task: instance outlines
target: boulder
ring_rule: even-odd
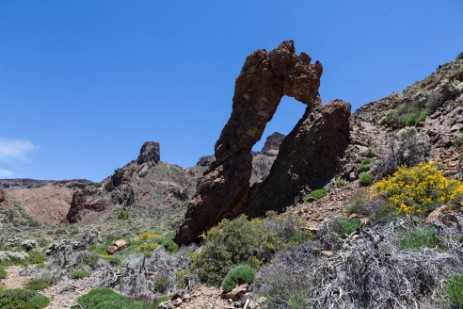
[[[120,239],[113,242],[112,242],[110,246],[108,246],[107,251],[110,254],[114,254],[115,252],[123,250],[130,246],[130,245],[126,240]]]
[[[458,220],[456,220],[455,216],[451,214],[451,211],[446,204],[437,208],[430,213],[427,217],[425,221],[425,222],[429,224],[433,223],[440,222],[447,226],[447,227],[451,227],[452,226],[452,222],[457,222],[458,224]]]

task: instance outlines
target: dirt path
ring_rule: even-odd
[[[9,266],[4,268],[7,273],[7,278],[2,280],[0,280],[0,283],[4,285],[6,289],[24,288],[22,287],[24,287],[26,283],[30,278],[29,276],[25,274],[26,267],[24,266]]]

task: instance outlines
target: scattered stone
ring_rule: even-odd
[[[109,254],[113,254],[118,251],[121,251],[125,249],[131,245],[125,240],[121,239],[120,239],[113,242],[112,242],[110,246],[108,246],[107,251]]]

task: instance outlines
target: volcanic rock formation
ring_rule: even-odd
[[[232,115],[222,131],[215,147],[215,159],[198,183],[197,192],[191,201],[183,223],[179,228],[175,239],[177,243],[186,244],[193,242],[204,232],[231,214],[239,213],[248,201],[249,185],[252,169],[252,147],[261,137],[266,125],[272,118],[283,96],[288,95],[307,105],[307,110],[289,139],[294,143],[300,138],[319,139],[313,134],[324,133],[304,125],[306,119],[317,118],[310,113],[314,105],[321,105],[318,93],[322,68],[320,63],[311,64],[311,58],[305,53],[296,55],[293,41],[286,41],[273,51],[259,50],[248,56],[241,72],[236,81]],[[348,128],[346,133],[343,128],[347,127],[350,107],[347,103],[331,104],[332,112],[323,113],[324,108],[320,107],[323,120],[340,120],[333,131],[348,137]],[[280,169],[306,164],[310,158],[300,158],[280,152],[279,156],[293,160],[302,160],[301,164],[293,163],[279,163]],[[339,118],[329,116],[329,114],[340,114],[335,111],[338,107],[347,113]],[[313,154],[325,154],[322,149],[309,150]],[[302,145],[315,145],[314,141],[298,143]],[[301,134],[297,131],[299,127],[309,132]],[[291,152],[291,146],[289,141],[285,151]],[[302,171],[313,171],[317,168],[306,168]],[[323,183],[328,176],[323,176],[319,183]],[[319,187],[315,179],[310,182]],[[334,168],[329,166],[329,176]],[[290,197],[293,192],[283,192]],[[330,163],[336,167],[336,159]],[[342,145],[335,150],[344,150]],[[301,179],[306,180],[310,175]]]
[[[144,163],[152,163],[157,164],[160,160],[160,144],[157,142],[145,142],[142,147],[140,151],[140,153],[137,159],[137,163],[140,165]]]

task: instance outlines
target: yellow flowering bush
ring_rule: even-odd
[[[430,209],[437,204],[446,203],[458,197],[463,196],[463,182],[449,179],[444,176],[443,172],[438,169],[435,163],[430,164],[423,162],[412,168],[407,168],[404,166],[399,167],[397,171],[392,175],[377,182],[372,186],[372,196],[384,195],[391,204],[395,207],[398,212],[408,214],[420,213]]]

